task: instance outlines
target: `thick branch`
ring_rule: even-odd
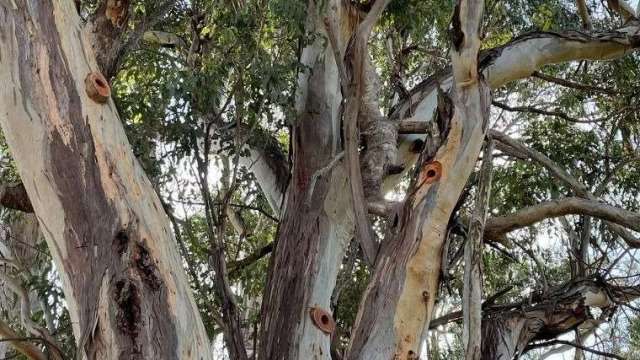
[[[624,210],[598,201],[574,197],[569,197],[558,200],[553,200],[522,209],[512,214],[488,219],[485,229],[485,240],[491,240],[498,241],[507,233],[536,223],[545,219],[574,214],[582,214],[595,217],[621,225],[636,231],[640,231],[640,214]]]
[[[496,88],[515,80],[527,77],[545,65],[577,60],[605,60],[617,58],[637,49],[640,45],[640,23],[634,21],[614,31],[585,33],[576,31],[554,32],[533,32],[521,36],[500,47],[481,52],[479,66],[491,88]],[[447,91],[452,84],[451,73],[434,76],[425,80],[414,88],[408,96],[391,110],[390,119],[411,119],[431,122],[436,109],[438,86]],[[405,169],[409,169],[418,158],[412,150],[412,144],[417,139],[424,139],[424,135],[406,135],[400,137],[400,158]],[[392,189],[395,184],[402,179],[402,176],[388,176],[385,182],[385,189]]]

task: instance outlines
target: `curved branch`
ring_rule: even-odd
[[[522,209],[512,214],[488,219],[485,228],[485,240],[492,240],[496,241],[502,239],[506,233],[525,227],[546,219],[573,214],[582,214],[592,216],[618,224],[636,231],[640,231],[640,214],[632,212],[594,200],[575,197],[568,197],[562,199],[549,201]]]
[[[490,130],[489,135],[498,141],[498,148],[509,155],[522,159],[530,159],[536,161],[547,169],[555,178],[559,179],[565,183],[580,197],[596,201],[598,200],[597,196],[589,191],[589,189],[576,178],[545,155],[504,134],[497,131]],[[640,248],[640,240],[623,227],[614,223],[608,222],[606,224],[613,233],[619,236],[631,247],[636,248]]]
[[[480,69],[491,88],[496,88],[515,80],[527,77],[545,65],[578,60],[608,60],[617,58],[636,50],[640,45],[640,21],[631,21],[625,26],[615,30],[603,32],[584,32],[576,31],[554,32],[533,32],[521,36],[500,47],[484,51],[480,55]],[[414,88],[407,97],[393,107],[389,117],[394,120],[411,119],[430,123],[436,110],[438,89],[448,90],[452,82],[451,71],[436,75],[425,80]],[[412,144],[418,139],[425,139],[423,134],[400,135],[399,156],[405,169],[410,169],[417,159],[417,155],[412,151]],[[389,190],[402,179],[402,175],[392,175],[385,179],[385,189]]]
[[[47,355],[42,352],[38,347],[29,342],[24,339],[19,335],[4,322],[0,320],[0,341],[4,341],[9,342],[14,349],[25,356],[29,359],[34,360],[46,360],[48,359]]]

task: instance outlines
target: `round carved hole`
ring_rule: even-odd
[[[442,172],[442,165],[437,161],[433,161],[424,165],[423,169],[420,175],[420,183],[424,185],[424,184],[428,184],[433,183],[439,180],[441,176]]]
[[[86,76],[85,82],[86,92],[89,98],[98,103],[106,103],[110,96],[110,89],[109,85],[107,81],[101,73],[97,72],[91,72]]]
[[[331,315],[326,311],[318,307],[313,307],[310,311],[311,318],[314,324],[318,329],[327,334],[331,334],[335,328],[335,323]]]

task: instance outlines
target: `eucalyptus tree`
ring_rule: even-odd
[[[638,56],[640,24],[634,9],[623,1],[608,1],[608,6],[581,1],[520,2],[459,0],[455,3],[402,1],[141,1],[0,0],[0,123],[23,185],[2,187],[2,205],[35,214],[61,279],[79,358],[210,359],[219,355],[219,338],[229,358],[289,359],[324,358],[371,359],[417,359],[432,328],[447,328],[464,317],[463,342],[467,358],[513,358],[550,343],[540,343],[574,331],[579,351],[589,351],[588,335],[636,299],[640,289],[628,276],[635,272],[631,249],[640,246],[637,183],[638,137]],[[534,229],[539,222],[569,240],[568,255],[548,264],[523,240],[539,241]],[[540,285],[510,271],[520,263],[535,266],[541,272]],[[482,157],[484,171],[474,171],[486,139],[498,149],[496,160],[490,144]],[[466,276],[461,277],[459,265],[464,240]],[[438,348],[442,341],[435,334],[430,348]],[[453,309],[462,294],[463,311]],[[623,262],[631,274],[620,274]]]

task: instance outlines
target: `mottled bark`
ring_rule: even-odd
[[[342,100],[337,69],[332,47],[327,45],[323,19],[327,17],[346,27],[349,16],[341,1],[331,2],[318,10],[310,0],[308,8],[307,30],[323,34],[302,51],[301,62],[310,68],[299,75],[299,92],[297,96],[297,118],[292,128],[292,173],[287,192],[275,250],[272,255],[268,280],[262,302],[259,359],[330,359],[330,336],[314,324],[310,314],[312,307],[330,311],[330,299],[336,280],[339,267],[353,232],[354,225],[349,184],[344,165],[341,161],[333,162],[341,149],[340,136],[339,105]],[[338,46],[345,46],[347,38],[340,32],[337,36]]]
[[[72,0],[0,2],[0,80],[4,85],[0,90],[0,122],[28,194],[62,279],[79,353],[90,359],[154,358],[159,359],[210,359],[207,337],[184,274],[168,221],[157,196],[132,152],[113,102],[98,104],[89,99],[85,91],[85,76],[98,68],[91,45],[91,30],[83,29]]]

